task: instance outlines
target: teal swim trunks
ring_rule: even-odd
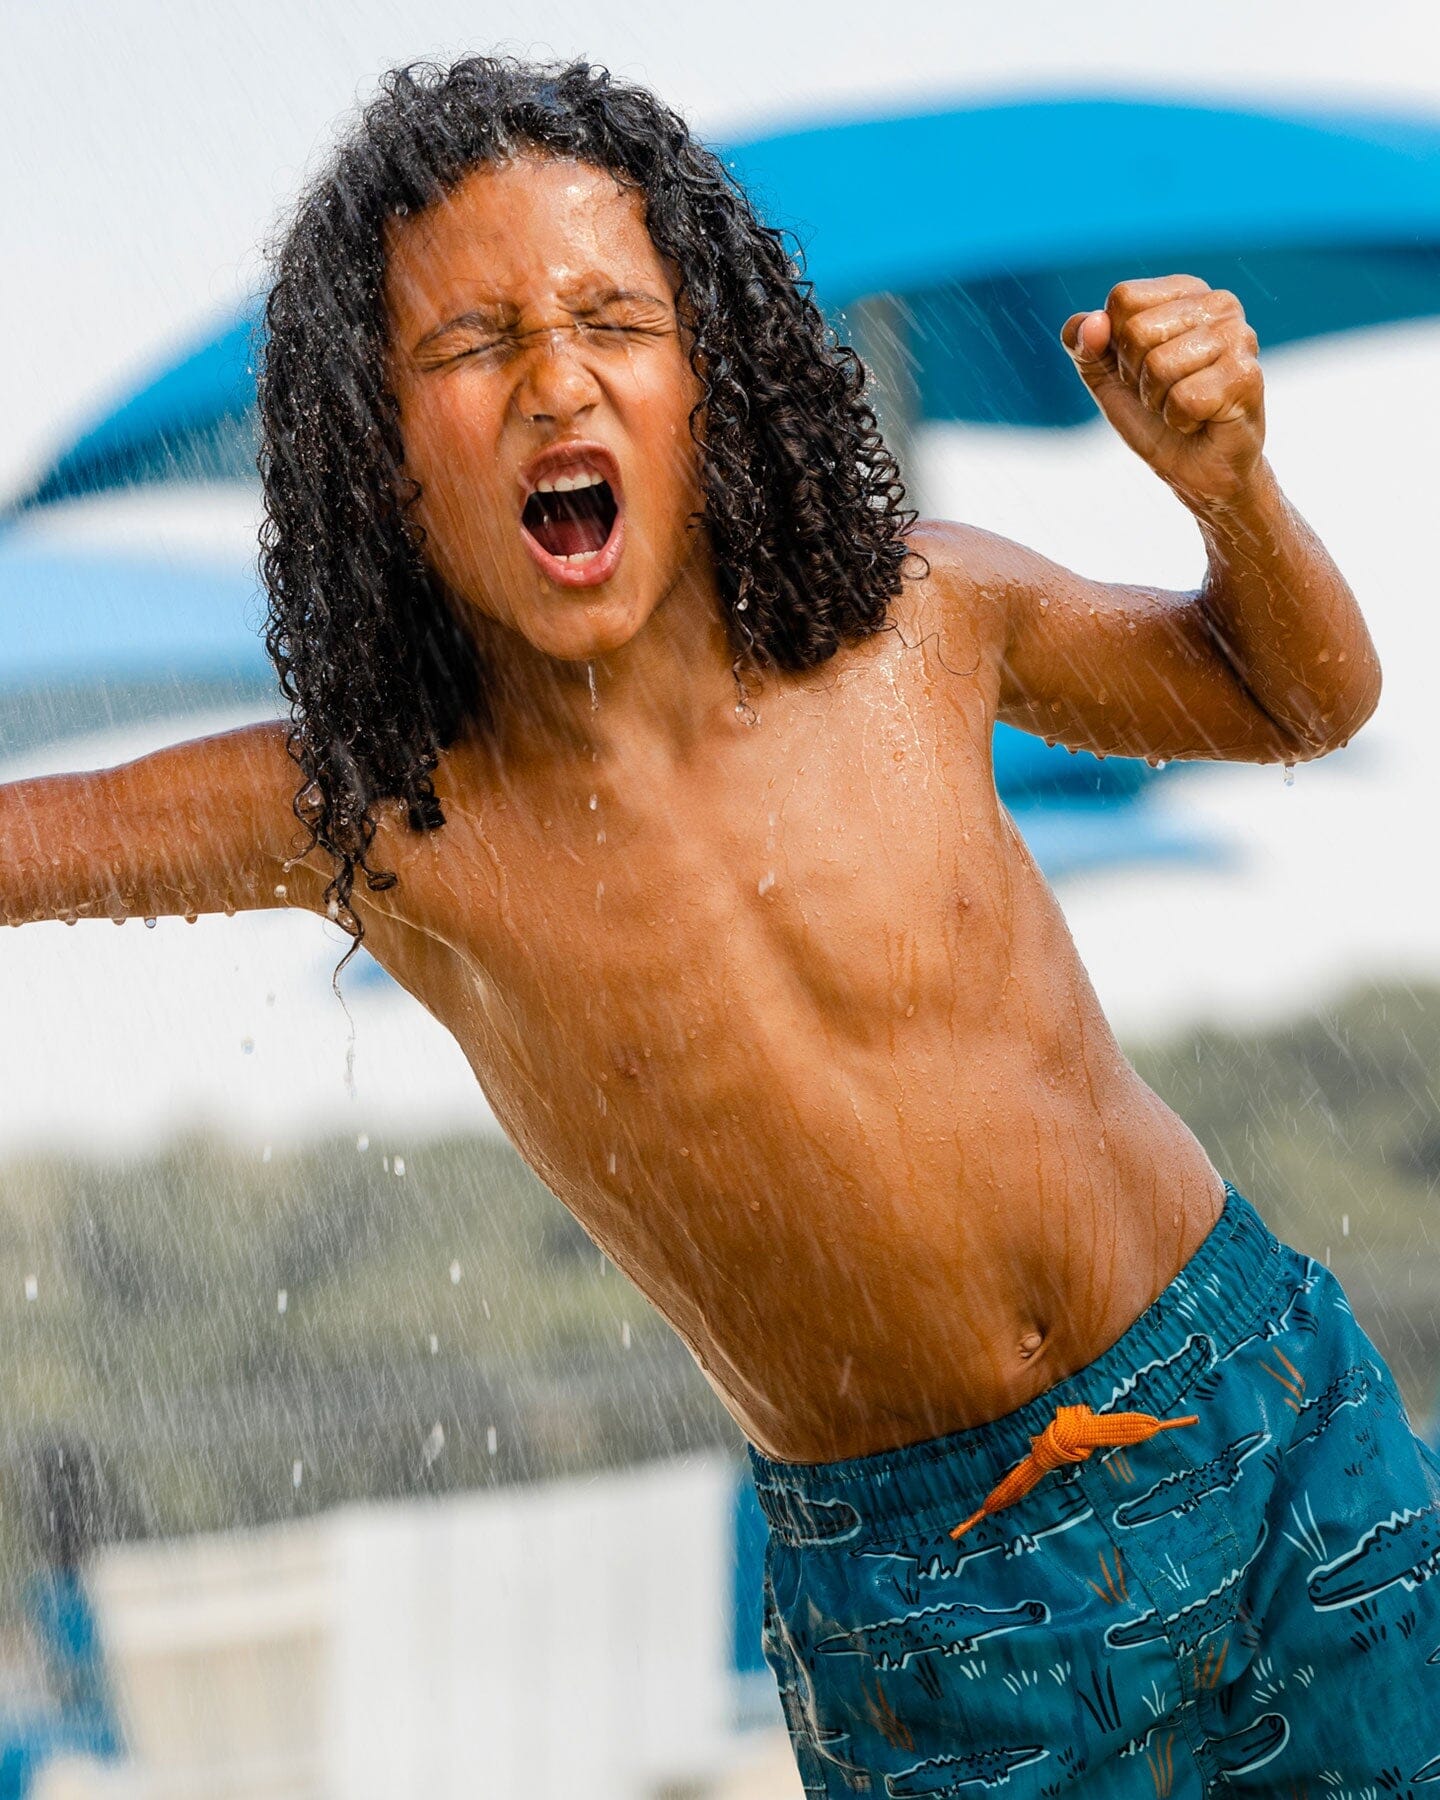
[[[975,1800],[997,1789],[1009,1800],[1192,1800],[1225,1794],[1289,1800],[1440,1800],[1440,1458],[1415,1436],[1393,1377],[1327,1268],[1275,1239],[1250,1203],[1227,1182],[1223,1214],[1177,1278],[1104,1355],[1024,1407],[984,1426],[881,1454],[821,1465],[782,1464],[750,1450],[757,1491],[768,1522],[763,1639],[807,1796],[873,1793],[891,1800]],[[973,1517],[1053,1425],[1091,1429],[1098,1436],[1123,1415],[1150,1414],[1143,1441],[1054,1455],[1023,1497]]]

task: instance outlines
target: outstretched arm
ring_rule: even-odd
[[[1202,588],[1185,592],[1091,581],[1023,547],[965,527],[937,527],[940,575],[963,580],[998,664],[998,717],[1076,748],[1133,756],[1293,762],[1316,757],[1346,742],[1373,712],[1381,689],[1378,658],[1352,591],[1315,535],[1283,495],[1263,454],[1263,390],[1254,336],[1235,297],[1187,275],[1121,284],[1111,292],[1104,312],[1072,316],[1061,336],[1107,420],[1195,515],[1209,556]]]
[[[293,872],[282,866],[303,848],[309,836],[291,811],[301,774],[285,749],[287,726],[277,720],[178,744],[117,767],[90,773],[40,777],[0,786],[0,919],[9,924],[73,917],[152,917],[300,905],[316,908],[323,885],[315,853]]]

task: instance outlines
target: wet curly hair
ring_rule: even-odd
[[[584,62],[545,65],[479,56],[452,65],[415,64],[390,72],[319,175],[306,187],[273,254],[259,382],[264,509],[259,566],[269,599],[265,641],[290,709],[289,753],[302,773],[293,811],[336,866],[325,893],[329,914],[354,939],[336,974],[364,936],[350,903],[358,867],[372,892],[395,885],[395,873],[369,866],[376,803],[398,797],[417,832],[445,823],[432,781],[440,752],[485,705],[484,667],[423,553],[423,532],[405,517],[420,489],[404,472],[397,402],[385,384],[384,234],[388,219],[424,211],[477,167],[530,153],[580,160],[640,191],[652,242],[677,267],[701,397],[690,422],[699,450],[704,507],[737,673],[812,667],[882,626],[900,586],[913,514],[867,398],[863,365],[826,325],[784,232],[761,223],[734,177],[653,94]]]

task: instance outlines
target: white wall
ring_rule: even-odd
[[[51,1769],[36,1800],[475,1800],[575,1800],[652,1800],[667,1787],[707,1782],[745,1754],[730,1725],[733,1692],[729,1662],[732,1463],[704,1456],[598,1478],[428,1502],[343,1508],[295,1526],[110,1550],[97,1565],[92,1586],[133,1755],[117,1769],[73,1761]]]

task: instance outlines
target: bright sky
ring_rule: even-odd
[[[6,278],[0,289],[0,492],[11,487],[139,366],[164,355],[258,277],[257,251],[339,118],[396,62],[503,48],[538,54],[586,54],[655,87],[705,132],[731,134],[818,113],[881,109],[981,92],[1083,87],[1440,109],[1440,12],[1424,0],[1305,0],[1209,0],[1201,10],[1138,6],[1131,0],[1035,0],[1004,7],[987,0],[724,0],[420,0],[400,8],[384,0],[135,0],[109,8],[86,0],[0,8],[0,64],[8,73],[0,124]],[[1057,182],[1106,178],[1081,166],[1056,170]]]

